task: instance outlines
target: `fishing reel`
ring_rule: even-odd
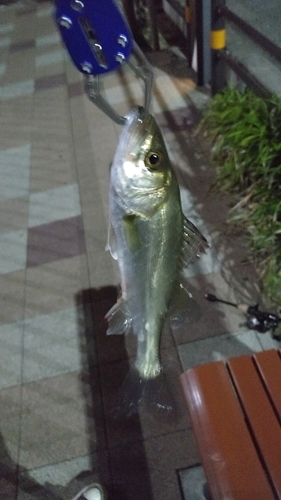
[[[253,306],[249,306],[245,304],[237,304],[217,298],[214,294],[205,294],[205,298],[209,301],[223,303],[234,307],[238,309],[246,315],[246,326],[250,329],[252,329],[260,333],[265,333],[271,331],[274,338],[281,339],[281,333],[275,333],[275,331],[278,327],[281,320],[281,310],[279,309],[277,314],[265,311],[261,311],[258,304]]]

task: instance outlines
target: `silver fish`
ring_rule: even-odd
[[[206,248],[206,240],[191,222],[186,219],[182,211],[178,182],[170,162],[161,132],[153,116],[147,113],[141,108],[134,108],[130,112],[126,123],[121,133],[111,170],[109,203],[111,227],[108,246],[113,257],[117,259],[120,270],[122,295],[106,316],[109,324],[107,334],[127,333],[131,328],[137,337],[137,350],[135,366],[140,378],[147,380],[156,378],[161,373],[160,350],[160,338],[164,322],[169,312],[175,290],[180,283],[180,271],[195,255],[201,253]]]

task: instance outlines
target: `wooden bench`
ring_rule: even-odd
[[[208,363],[189,369],[180,376],[180,380],[188,407],[206,478],[209,492],[212,500],[272,500],[281,499],[281,352],[273,349],[255,354],[232,358],[225,363],[221,361]]]

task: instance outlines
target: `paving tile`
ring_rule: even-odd
[[[9,480],[10,473],[14,473],[16,470],[19,455],[20,439],[20,424],[21,402],[21,387],[17,386],[0,390],[0,450],[1,472],[4,470],[4,478]]]
[[[82,217],[76,217],[65,219],[40,226],[37,226],[29,229],[28,234],[27,265],[30,267],[57,260],[76,256],[85,253],[85,243]]]
[[[27,230],[23,229],[21,230],[8,232],[0,234],[0,274],[5,274],[20,270],[25,269],[26,265],[26,256],[27,234]]]
[[[11,154],[15,154],[16,164],[21,165],[20,159],[28,156],[28,165],[30,162],[30,153],[27,148],[31,140],[32,114],[32,109],[33,95],[23,96],[0,102],[1,110],[0,120],[1,132],[1,155],[7,151],[6,155],[8,155],[11,149]],[[11,161],[11,157],[7,156],[7,160]],[[24,182],[23,186],[26,190],[26,185]],[[15,148],[23,148],[18,150]]]
[[[0,66],[0,76],[4,75],[6,71],[6,65],[5,63],[1,63]]]
[[[143,99],[143,90],[140,82],[135,79],[134,81],[130,82],[124,87],[118,86],[108,86],[104,85],[104,96],[107,101],[114,107],[118,104],[128,103],[127,106],[131,107],[135,105]],[[118,109],[118,113],[121,111],[116,107]]]
[[[37,380],[66,373],[80,370],[82,366],[82,362],[80,350],[80,342],[78,336],[78,324],[77,312],[75,308],[71,308],[52,313],[31,318],[26,319],[24,323],[24,341],[23,354],[24,358],[23,367],[23,381],[28,382]]]
[[[165,137],[168,133],[170,138],[172,132],[186,131],[188,127],[197,123],[198,119],[200,118],[200,114],[198,109],[189,105],[184,107],[173,110],[167,110],[163,112],[159,113],[155,113],[155,118]],[[169,140],[168,145],[170,150],[173,154],[173,148],[171,148],[171,144]],[[178,133],[174,138],[173,142],[177,142],[176,140],[178,136]],[[186,157],[184,160],[186,161]]]
[[[60,46],[61,40],[60,36],[58,32],[53,32],[55,33],[49,33],[45,35],[37,36],[35,42],[36,42],[36,46],[39,47],[53,45],[59,44]]]
[[[36,22],[35,23],[36,18],[35,17],[36,9],[32,5],[30,11],[29,7],[21,9],[20,6],[15,12],[14,24],[13,37],[13,44],[22,43],[34,39]],[[20,66],[19,71],[20,73],[21,68]]]
[[[49,88],[43,92],[36,92],[34,98],[34,105],[36,109],[33,118],[31,171],[30,180],[30,188],[31,192],[46,190],[70,184],[76,181],[76,177],[74,160],[75,158],[71,142],[70,125],[68,118],[68,110],[66,96],[66,90],[61,86],[57,87]]]
[[[155,83],[154,100],[154,112],[159,113],[169,109],[170,110],[186,107],[187,103],[186,96],[175,87],[171,78],[164,73],[158,76]],[[189,86],[188,90],[193,90]]]
[[[85,93],[83,82],[79,81],[78,81],[76,82],[75,82],[68,84],[68,93],[70,98],[74,98],[76,97],[83,96]]]
[[[1,201],[25,196],[29,194],[29,185],[30,163],[30,144],[25,144],[27,145],[4,150],[0,150],[0,172],[1,178],[0,193]]]
[[[13,473],[8,469],[7,471],[6,467],[3,472],[3,468],[2,468],[0,480],[0,489],[2,497],[3,500],[12,500],[16,499],[17,491],[17,475]]]
[[[124,443],[123,446],[113,448],[110,452],[110,460],[113,478],[111,487],[109,490],[109,498],[113,498],[119,500],[125,498],[128,500],[143,500],[144,498],[148,500],[153,500],[149,466],[147,460],[144,442],[140,441],[133,444]],[[128,432],[130,432],[130,426],[128,426]]]
[[[93,482],[97,482],[101,484],[107,484],[110,480],[108,457],[108,452],[99,452],[91,455],[87,455],[31,470],[27,473],[20,476],[19,487],[19,491],[18,500],[26,500],[26,492],[27,486],[31,496],[28,500],[37,500],[40,498],[45,499],[47,494],[52,493],[51,499],[68,499],[72,498],[85,486]]]
[[[25,289],[25,270],[9,273],[4,275],[0,275],[0,324],[12,323],[24,319]]]
[[[271,332],[264,333],[260,333],[256,332],[256,335],[261,345],[263,350],[280,348],[280,341],[276,340],[272,337]]]
[[[37,7],[31,5],[18,9],[17,14],[18,18],[19,17],[27,16],[36,12],[36,8]]]
[[[1,23],[0,28],[0,32],[1,36],[3,34],[12,32],[14,27],[13,23],[9,23],[11,22],[4,24]]]
[[[184,470],[179,471],[179,475],[182,489],[184,497],[184,500],[207,500],[205,493],[207,494],[206,485],[206,480],[204,472],[202,466],[195,466]]]
[[[11,42],[11,38],[7,36],[6,37],[2,37],[0,40],[0,48],[5,48],[10,46]]]
[[[141,500],[145,498],[149,500],[165,500],[169,498],[173,499],[180,498],[180,492],[176,470],[193,464],[198,463],[198,454],[196,446],[190,430],[185,430],[137,443],[133,446],[125,442],[122,446],[110,450],[114,490],[119,493],[120,497],[116,495],[114,498],[126,498],[129,500]]]
[[[33,39],[29,39],[31,40],[26,40],[22,42],[13,43],[11,44],[9,49],[11,53],[12,52],[23,51],[35,47],[35,40]]]
[[[29,199],[26,195],[25,197],[17,198],[11,199],[13,200],[0,201],[0,211],[1,215],[0,220],[0,234],[10,231],[15,231],[21,229],[27,229],[28,221],[28,217]]]
[[[26,317],[33,317],[38,315],[47,314],[63,309],[67,309],[74,306],[75,302],[75,297],[78,292],[89,287],[87,264],[85,256],[80,256],[62,260],[27,269],[26,276],[26,300],[25,311]]]
[[[94,392],[87,401],[88,406],[93,395],[91,414],[85,403],[85,394],[86,388],[82,386],[78,374],[71,373],[23,385],[22,401],[21,445],[20,454],[20,464],[27,469],[32,469],[86,455],[92,451],[104,448],[103,426],[99,425],[102,421],[101,416],[101,406],[97,383]],[[95,375],[97,381],[97,371]]]
[[[149,440],[145,442],[147,457],[148,462],[151,468],[151,481],[153,492],[153,498],[160,500],[164,500],[167,498],[180,498],[180,493],[177,470],[199,463],[199,457],[197,447],[191,430],[184,430],[178,432],[154,439]]]
[[[33,135],[32,154],[32,160],[30,178],[30,190],[32,194],[41,191],[46,191],[73,184],[76,180],[73,170],[73,166],[67,142],[67,138],[62,139],[62,142],[58,142],[58,137],[51,147],[49,147],[50,139],[44,142],[43,138],[41,138],[34,143],[35,139]],[[64,218],[68,218],[68,214],[65,214]]]
[[[24,81],[14,83],[10,83],[2,86],[1,91],[1,95],[0,100],[4,100],[13,99],[17,97],[27,96],[32,94],[34,91],[34,81],[33,79],[29,79]]]
[[[16,465],[10,458],[5,447],[5,444],[1,436],[0,438],[0,447],[1,445],[0,454],[1,452],[0,461],[1,474],[0,477],[0,483],[1,499],[6,500],[16,500],[17,488],[17,475],[18,477]]]
[[[22,350],[23,344],[23,320],[15,323],[0,325],[0,390],[11,386],[20,385],[22,381],[22,368],[23,354]]]
[[[255,332],[246,329],[242,329],[233,334],[222,335],[201,340],[178,346],[178,351],[182,366],[184,371],[191,367],[208,362],[220,360],[225,360],[231,357],[262,351],[262,348]]]
[[[53,10],[53,6],[51,5],[46,5],[41,6],[40,4],[40,6],[37,10],[36,14],[39,19],[47,17],[48,19],[52,14]]]
[[[36,56],[35,61],[36,68],[37,67],[41,67],[50,65],[58,63],[64,62],[66,58],[66,54],[64,49],[60,48],[59,48]]]
[[[41,93],[41,91],[45,91],[43,92],[46,93],[48,89],[57,88],[54,86],[50,86],[47,90],[47,87],[43,88],[43,80],[55,76],[53,75],[63,74],[65,70],[65,66],[64,62],[57,62],[57,63],[46,66],[35,67],[35,89],[40,92],[40,95],[41,99],[43,99],[44,94]],[[39,80],[37,87],[36,86],[36,81]],[[60,83],[59,88],[63,87]],[[35,110],[36,112],[36,107]]]
[[[54,499],[58,497],[55,497],[51,491],[45,487],[41,487],[32,481],[28,479],[27,479],[23,482],[21,482],[21,487],[17,492],[17,500],[56,500]]]
[[[97,455],[85,455],[79,457],[67,460],[57,463],[41,467],[36,468],[28,472],[29,477],[33,478],[38,484],[44,485],[45,481],[53,485],[67,486],[73,479],[78,476],[81,472],[86,471],[91,469],[93,462],[97,461]]]
[[[95,288],[100,287],[107,286],[120,283],[120,277],[118,269],[116,266],[116,262],[114,261],[109,253],[105,251],[106,236],[105,231],[105,225],[104,228],[104,237],[102,241],[94,239],[89,242],[89,238],[86,239],[87,252],[89,265],[89,273],[91,285]],[[97,247],[93,250],[93,246]]]
[[[55,221],[78,216],[81,212],[79,194],[79,190],[77,184],[73,184],[35,193],[31,193],[30,197],[29,216],[29,227],[37,226]]]
[[[65,74],[63,73],[57,73],[59,74],[54,74],[47,77],[47,76],[35,79],[35,91],[38,91],[56,87],[63,85],[65,85],[66,81]]]
[[[252,279],[248,279],[248,270],[247,266],[236,267],[235,275],[226,271],[226,269],[219,273],[211,273],[207,275],[198,275],[187,279],[184,283],[188,290],[192,295],[195,301],[194,312],[190,311],[190,321],[185,324],[180,328],[173,332],[176,343],[180,344],[222,334],[229,332],[236,332],[245,322],[245,316],[239,312],[236,308],[221,304],[216,304],[205,299],[205,293],[213,293],[217,296],[233,303],[255,303],[258,297],[257,290],[254,290]]]

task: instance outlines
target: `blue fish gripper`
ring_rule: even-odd
[[[59,30],[64,43],[74,64],[79,71],[87,75],[100,75],[118,69],[122,63],[129,58],[134,47],[134,43],[130,29],[123,15],[113,0],[55,0],[55,9],[54,16]]]

